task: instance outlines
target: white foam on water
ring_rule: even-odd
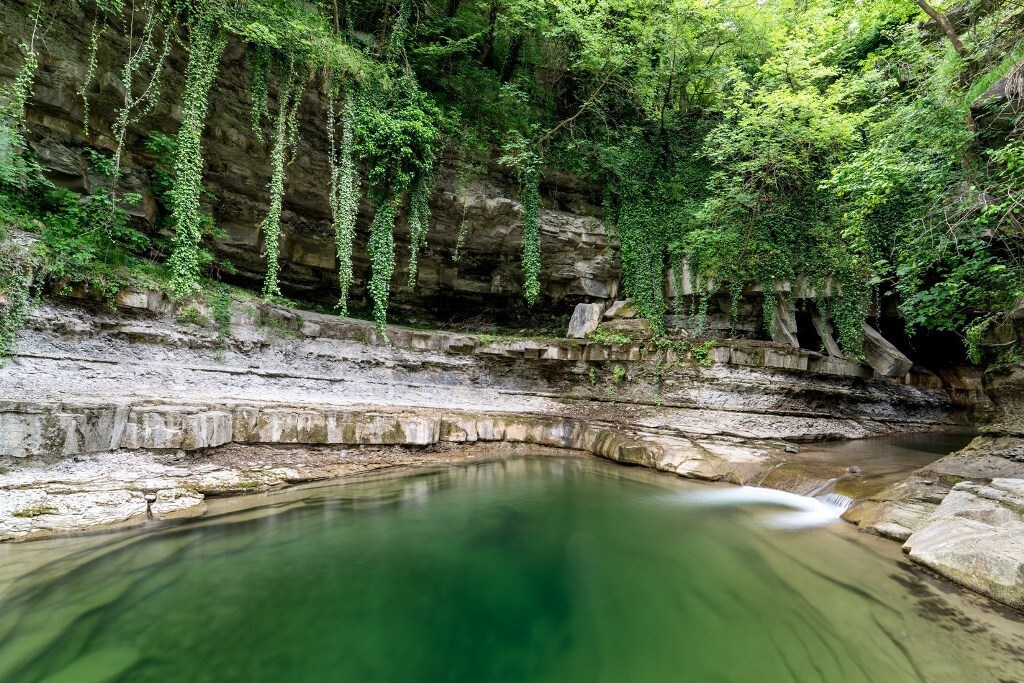
[[[793,530],[813,528],[836,522],[852,503],[851,499],[840,494],[831,493],[821,498],[809,497],[775,489],[745,486],[692,493],[685,494],[685,502],[703,507],[768,506],[788,508],[789,511],[771,514],[760,519],[764,524],[773,528]]]

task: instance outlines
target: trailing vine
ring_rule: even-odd
[[[201,242],[204,219],[201,207],[203,165],[202,148],[202,135],[207,114],[209,93],[218,69],[219,61],[227,43],[227,33],[222,29],[218,13],[202,6],[189,16],[188,63],[186,69],[183,99],[183,121],[176,138],[175,185],[171,194],[173,209],[177,224],[174,240],[174,250],[168,262],[172,274],[171,291],[178,296],[188,295],[197,291],[201,264]]]
[[[539,220],[541,202],[540,198],[538,172],[534,169],[524,176],[523,183],[523,247],[522,264],[524,276],[524,295],[527,302],[530,306],[535,304],[540,292],[539,276],[541,267],[541,250]]]
[[[260,226],[264,237],[264,256],[267,261],[267,269],[263,289],[263,297],[269,299],[281,296],[279,282],[280,260],[280,236],[286,159],[288,148],[293,147],[296,140],[296,112],[301,96],[301,87],[293,61],[286,72],[279,80],[278,93],[278,108],[271,156],[272,176],[269,183],[270,201],[269,211]]]
[[[522,265],[524,277],[524,297],[530,306],[534,305],[540,293],[539,277],[541,266],[541,253],[539,220],[541,208],[541,200],[539,188],[541,159],[534,144],[523,135],[517,133],[506,144],[501,162],[510,165],[521,189],[523,208],[523,242]]]
[[[267,44],[257,43],[246,52],[249,58],[249,89],[251,100],[251,129],[261,139],[263,138],[262,119],[268,115],[268,95],[271,64],[271,52]]]
[[[340,294],[338,308],[341,315],[347,315],[349,289],[353,279],[352,254],[359,200],[360,183],[355,163],[353,138],[354,134],[354,94],[347,88],[341,110],[341,136],[340,149],[335,142],[336,120],[335,107],[340,91],[340,84],[332,73],[328,89],[327,113],[328,117],[327,129],[331,170],[330,202],[339,272]]]
[[[162,71],[171,48],[171,36],[175,26],[174,17],[166,0],[158,0],[159,5],[144,4],[142,9],[146,17],[137,48],[133,46],[135,7],[131,7],[130,27],[128,37],[129,55],[122,69],[121,78],[124,91],[124,102],[118,113],[112,128],[116,141],[109,181],[109,201],[112,217],[116,212],[118,183],[121,173],[121,159],[128,127],[137,122],[151,112],[159,97]],[[139,95],[134,94],[135,76],[140,73],[151,60],[149,77]],[[159,53],[154,56],[154,39],[158,27],[163,27],[163,43]]]
[[[380,333],[386,337],[386,326],[390,283],[394,270],[394,261],[395,255],[393,230],[397,209],[397,199],[384,199],[375,206],[375,214],[371,226],[368,250],[371,263],[371,275],[369,288],[373,301],[373,318]]]
[[[21,130],[24,120],[26,103],[31,94],[34,75],[38,66],[38,56],[30,44],[22,43],[21,48],[25,56],[21,68],[13,81],[0,89],[0,190],[5,185],[22,189],[27,182],[31,167],[24,157],[25,142]],[[4,365],[4,360],[14,349],[18,333],[26,322],[31,305],[31,289],[32,265],[31,258],[11,241],[5,231],[0,225],[0,366]]]
[[[4,363],[4,359],[14,351],[18,333],[25,323],[32,305],[31,280],[31,261],[25,253],[7,240],[5,235],[0,234],[0,368]]]
[[[371,227],[370,252],[372,269],[370,292],[374,302],[374,318],[380,331],[384,331],[390,282],[394,269],[394,221],[401,197],[408,191],[419,223],[412,241],[421,245],[426,224],[428,208],[427,201],[433,170],[435,147],[441,138],[437,123],[442,114],[411,78],[401,77],[393,86],[364,89],[355,103],[355,135],[357,154],[365,167],[370,199],[376,213]],[[411,259],[410,270],[416,268]],[[415,257],[416,245],[411,253]]]
[[[83,132],[85,136],[89,136],[90,130],[90,104],[88,96],[88,88],[95,77],[99,44],[100,39],[106,28],[105,18],[101,24],[102,11],[98,5],[90,33],[89,45],[85,75],[81,86],[77,93],[82,98],[83,104]]]
[[[409,194],[409,203],[408,220],[410,236],[410,253],[408,271],[408,285],[412,288],[416,285],[419,252],[426,242],[426,236],[429,226],[429,217],[430,213],[429,200],[433,180],[432,171],[428,170],[417,174]]]

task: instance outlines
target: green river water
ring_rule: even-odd
[[[90,537],[5,545],[0,550],[0,680],[7,683],[295,681],[533,683],[787,682],[1024,681],[1024,623],[1017,614],[932,577],[901,559],[898,545],[861,536],[841,523],[796,532],[767,525],[780,508],[757,504],[707,505],[702,498],[712,487],[586,458],[519,457],[503,460],[405,470],[257,497],[256,507],[223,511],[206,519]]]

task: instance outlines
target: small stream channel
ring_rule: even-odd
[[[966,447],[978,432],[967,430],[951,430],[911,434],[904,434],[849,441],[830,442],[808,445],[763,475],[757,484],[822,499],[835,493],[834,501],[839,496],[853,500],[866,498],[904,479],[913,472],[948,454]]]
[[[769,501],[709,506],[704,497],[724,489],[584,457],[542,456],[406,469],[269,494],[216,504],[208,518],[95,536],[0,546],[0,680],[20,683],[127,681],[419,681],[607,683],[677,681],[778,682],[1024,681],[1024,622],[1021,615],[934,578],[904,560],[897,545],[858,533],[841,522],[797,531],[770,522],[787,509]],[[846,444],[836,447],[844,459],[860,456]]]

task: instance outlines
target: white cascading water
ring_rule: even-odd
[[[746,486],[732,488],[686,494],[685,502],[701,506],[731,506],[758,505],[784,507],[788,511],[771,514],[763,518],[763,523],[774,528],[793,530],[812,528],[827,525],[839,519],[852,503],[851,499],[841,494],[830,493],[819,498],[801,495],[774,489]]]

